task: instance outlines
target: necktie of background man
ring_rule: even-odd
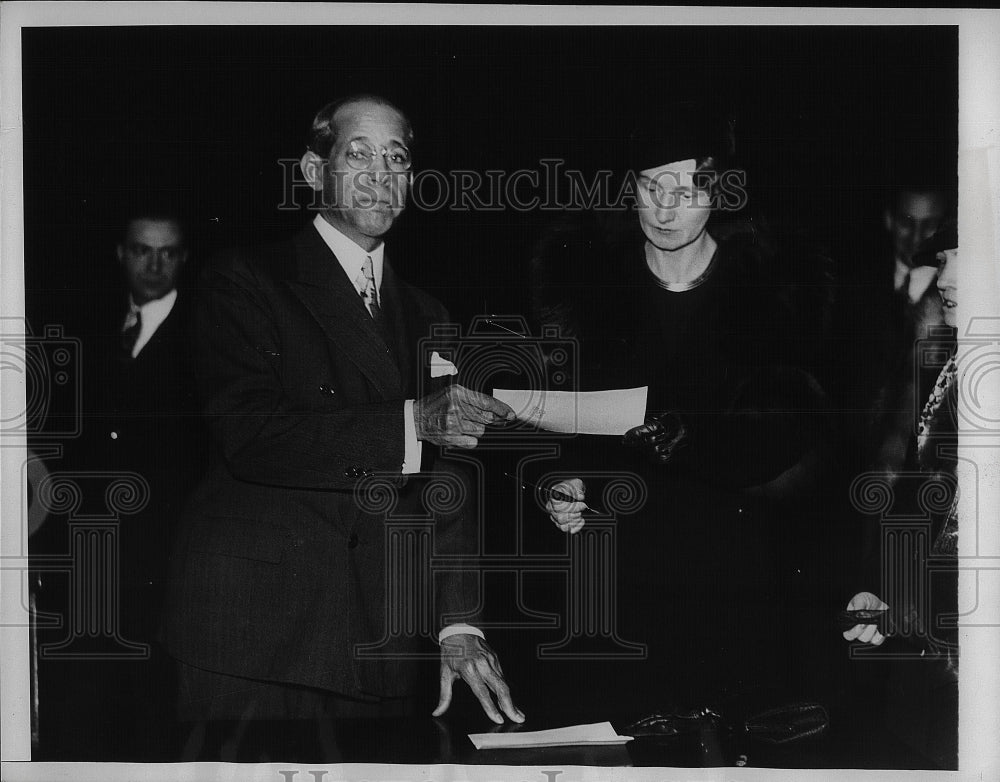
[[[140,334],[142,325],[141,314],[138,310],[133,313],[135,319],[133,324],[125,326],[121,334],[121,344],[125,359],[131,359],[134,348]],[[131,318],[131,317],[126,319],[126,325]]]

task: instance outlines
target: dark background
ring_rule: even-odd
[[[780,230],[800,232],[831,248],[848,276],[866,261],[880,230],[882,188],[901,179],[954,177],[957,142],[957,28],[828,27],[740,28],[630,27],[317,27],[38,28],[23,31],[27,313],[33,329],[60,322],[72,333],[93,318],[105,293],[119,282],[113,253],[123,217],[139,192],[175,200],[190,219],[193,251],[189,280],[198,263],[225,244],[277,237],[308,220],[306,210],[279,211],[283,175],[278,159],[299,157],[313,112],[335,96],[361,90],[384,93],[408,112],[415,128],[417,166],[442,170],[537,169],[542,158],[563,158],[567,167],[591,172],[617,159],[628,132],[639,121],[684,122],[671,114],[671,104],[696,95],[729,105],[737,116],[737,150],[746,168],[753,207]],[[520,312],[525,307],[524,270],[532,244],[552,213],[418,211],[411,208],[394,230],[395,259],[405,277],[436,292],[460,323],[481,312]]]

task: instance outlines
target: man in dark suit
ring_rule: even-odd
[[[875,433],[878,449],[875,459],[876,468],[894,474],[900,470],[922,405],[937,376],[940,366],[917,367],[916,345],[934,330],[944,326],[939,297],[935,285],[936,267],[913,262],[921,246],[932,236],[948,215],[952,201],[946,188],[929,182],[894,187],[882,216],[892,260],[883,269],[891,277],[892,293],[888,310],[889,326],[884,335],[886,356],[875,364],[882,373],[876,407],[881,413]],[[887,283],[883,292],[890,293]]]
[[[149,483],[149,506],[122,529],[122,563],[126,573],[135,575],[134,582],[125,585],[147,593],[133,612],[127,612],[145,641],[153,641],[157,633],[172,532],[186,499],[203,474],[206,436],[201,419],[194,377],[194,361],[190,333],[191,306],[188,293],[178,290],[178,281],[188,255],[183,227],[179,217],[155,210],[130,220],[116,253],[129,288],[128,306],[104,337],[104,348],[98,355],[105,360],[105,372],[91,383],[100,397],[103,430],[94,432],[95,439],[105,447],[107,458],[100,463],[139,473]]]
[[[949,199],[944,189],[929,185],[896,188],[883,215],[885,228],[891,240],[893,259],[892,269],[894,290],[908,309],[909,317],[919,338],[925,337],[927,326],[943,325],[940,305],[934,283],[936,271],[933,267],[915,264],[913,258],[920,247],[937,229],[949,212]]]
[[[401,111],[378,96],[356,96],[329,104],[318,112],[300,168],[323,204],[314,221],[288,242],[253,254],[235,253],[206,272],[197,319],[200,384],[215,448],[209,473],[192,500],[176,553],[164,638],[180,664],[182,716],[210,726],[227,725],[220,746],[235,746],[253,721],[394,715],[406,712],[414,685],[414,667],[403,659],[426,639],[411,637],[400,641],[393,659],[365,659],[358,645],[378,643],[394,610],[386,584],[387,504],[376,507],[365,499],[374,488],[388,493],[397,513],[434,517],[434,552],[460,555],[478,524],[468,503],[429,514],[420,506],[424,479],[405,477],[428,468],[432,454],[423,445],[473,448],[488,424],[509,419],[514,413],[499,401],[436,378],[437,390],[418,398],[430,385],[430,368],[418,361],[417,341],[448,316],[439,302],[400,279],[387,261],[383,239],[405,206],[410,173],[411,126]],[[493,721],[524,719],[512,702],[496,658],[475,626],[445,624],[450,616],[466,622],[478,611],[474,572],[433,573],[437,641],[441,642],[441,695],[436,715],[448,708],[454,678],[464,677]],[[227,754],[211,748],[193,751],[194,756],[257,759],[285,751],[281,746]],[[459,475],[438,459],[434,472]]]
[[[149,503],[142,511],[121,521],[120,538],[123,631],[126,638],[150,645],[150,659],[144,666],[115,665],[113,680],[124,681],[115,711],[121,734],[133,736],[125,746],[126,755],[162,760],[172,748],[176,686],[173,667],[157,642],[171,540],[183,505],[203,474],[206,434],[201,420],[195,384],[188,294],[176,287],[188,254],[182,223],[178,217],[154,211],[130,220],[116,254],[129,286],[128,309],[105,339],[106,375],[92,380],[101,387],[104,431],[94,432],[108,457],[99,463],[138,473],[149,485]]]
[[[137,488],[133,513],[121,514],[114,526],[114,555],[107,560],[103,551],[97,573],[102,597],[115,601],[103,610],[92,598],[84,611],[105,611],[101,630],[108,638],[99,651],[107,659],[74,661],[55,655],[40,668],[41,712],[48,721],[43,737],[60,756],[76,760],[164,760],[175,751],[173,738],[176,689],[174,666],[157,643],[171,538],[184,502],[202,475],[206,439],[195,390],[188,318],[188,296],[176,286],[188,254],[182,222],[174,213],[147,203],[134,210],[117,245],[117,258],[126,286],[113,300],[94,300],[93,324],[82,331],[82,436],[67,444],[64,466],[80,479],[84,498],[78,515],[107,514],[107,495],[118,475],[131,474]],[[88,594],[76,594],[74,604],[66,604],[66,587],[52,575],[45,597],[66,620],[53,644],[96,620],[76,614]],[[57,524],[58,547],[64,548],[69,530]],[[122,654],[118,659],[107,658],[107,653]]]

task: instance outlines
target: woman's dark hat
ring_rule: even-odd
[[[687,159],[700,160],[711,155],[715,160],[714,169],[718,171],[726,170],[730,165],[735,152],[734,122],[718,109],[697,101],[672,103],[660,113],[651,117],[630,134],[628,163],[631,170],[636,172]]]
[[[920,249],[913,257],[913,266],[938,266],[937,253],[958,247],[957,220],[953,218],[949,218],[940,225],[937,231],[922,244]]]

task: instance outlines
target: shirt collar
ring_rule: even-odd
[[[908,274],[907,294],[910,301],[914,303],[921,299],[934,280],[937,274],[937,268],[932,266],[920,266],[908,267],[897,259],[895,274],[895,286],[898,291],[901,287]]]
[[[313,223],[321,237],[336,257],[351,283],[357,288],[357,280],[361,271],[366,257],[371,256],[373,263],[373,268],[376,290],[381,291],[384,259],[384,242],[380,242],[378,246],[371,251],[366,251],[324,219],[321,215],[317,214]]]
[[[898,291],[902,286],[904,282],[908,277],[911,268],[898,259],[895,260],[894,281],[894,288]]]
[[[132,350],[132,356],[135,357],[149,341],[171,312],[177,298],[177,292],[176,287],[159,299],[152,300],[141,305],[136,305],[130,293],[129,298],[129,311],[125,319],[124,329],[132,328],[137,321],[137,315],[141,312],[141,319],[140,330]]]
[[[148,301],[141,305],[136,304],[131,293],[129,295],[129,311],[131,315],[140,311],[145,319],[154,318],[160,323],[172,309],[177,297],[177,289],[173,288],[161,298]]]

